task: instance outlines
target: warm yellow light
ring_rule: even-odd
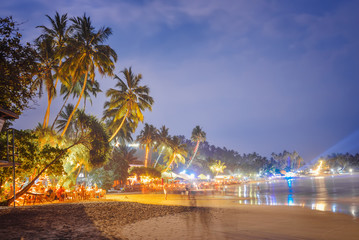
[[[323,160],[320,160],[319,163],[319,165],[317,169],[313,171],[315,175],[318,175],[321,169],[323,162]]]

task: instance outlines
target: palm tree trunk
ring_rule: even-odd
[[[50,114],[50,108],[52,103],[53,97],[54,96],[49,96],[48,101],[48,105],[45,117],[46,119],[46,124],[44,119],[44,123],[43,128],[44,128],[48,127]],[[57,75],[54,87],[55,89],[55,93],[56,91],[56,89],[58,81],[58,77]],[[59,67],[60,69],[61,65],[62,62],[60,58],[59,63]]]
[[[33,186],[35,182],[42,174],[44,172],[54,163],[62,157],[67,151],[69,149],[78,144],[79,143],[75,143],[70,146],[66,148],[52,161],[43,168],[32,180],[29,184],[18,192],[15,196],[18,198],[20,197],[27,192]],[[13,197],[2,202],[1,203],[0,205],[10,205],[14,200],[14,195]]]
[[[50,112],[50,108],[52,103],[52,98],[50,98],[48,109],[48,112],[46,122],[46,127],[48,127],[49,123]]]
[[[51,100],[50,102],[50,98],[49,94],[51,93],[47,93],[47,106],[45,114],[43,123],[42,124],[42,128],[46,128],[47,126],[47,116],[49,112],[50,108]]]
[[[56,89],[58,81],[58,76],[56,77],[55,86],[54,84],[55,89]],[[59,63],[59,69],[61,67],[62,61],[60,58]]]
[[[189,163],[187,166],[187,169],[191,164],[196,155],[199,145],[200,141],[197,141],[196,148],[195,146],[194,154]]]
[[[110,138],[109,141],[110,143],[111,141],[117,134],[121,128],[125,121],[129,113],[129,109],[128,109],[120,125]]]
[[[148,161],[149,147],[146,145],[145,161],[145,167],[149,166],[148,165]]]
[[[73,88],[74,87],[72,87],[69,92],[62,106],[55,119],[51,127],[51,130],[53,130],[55,124],[59,116],[66,104],[71,94],[71,92]]]
[[[172,159],[168,165],[164,172],[168,171],[168,170],[172,164],[175,158],[175,153],[173,153]]]
[[[44,118],[43,125],[43,129],[47,127],[48,125],[48,121],[50,113],[51,99],[50,93],[48,89],[48,95],[47,93],[48,97],[48,103],[46,111]]]
[[[71,114],[70,115],[66,125],[61,135],[62,137],[66,132],[68,127],[75,112],[76,112],[77,108],[79,105],[82,97],[85,90],[87,81],[88,73],[88,69],[87,69],[84,81],[83,87],[81,93],[79,97],[79,99]]]

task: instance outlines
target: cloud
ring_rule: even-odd
[[[71,0],[50,2],[43,1],[8,1],[1,6],[0,15],[12,13],[21,21],[26,21],[22,28],[25,39],[33,40],[40,32],[35,26],[48,24],[45,14],[53,16],[56,11],[79,17],[85,12],[97,26],[109,26],[114,30],[109,42],[119,55],[117,74],[125,67],[133,66],[133,71],[144,74],[144,83],[149,85],[156,102],[152,112],[145,112],[146,120],[159,126],[165,123],[175,133],[189,135],[194,125],[201,125],[206,129],[209,141],[218,145],[236,148],[268,154],[286,148],[296,148],[308,156],[331,145],[358,127],[359,113],[355,104],[359,99],[357,95],[359,70],[357,59],[359,53],[356,9],[359,4],[355,1],[336,2],[336,5],[318,3],[307,6],[303,1],[239,1],[235,0],[159,1],[103,1]],[[88,110],[100,116],[105,97],[101,94]],[[114,85],[116,81],[106,78],[101,81],[101,88],[105,91]],[[19,6],[26,4],[26,9]]]

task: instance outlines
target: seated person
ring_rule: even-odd
[[[60,201],[64,201],[65,195],[65,190],[63,186],[62,186],[57,190],[56,195],[59,200]]]
[[[54,196],[53,193],[54,193],[53,189],[49,186],[46,191],[46,194],[45,195],[47,200],[50,201],[54,200]]]

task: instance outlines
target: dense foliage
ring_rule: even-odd
[[[30,178],[33,178],[54,159],[62,153],[62,149],[57,146],[56,147],[46,144],[41,143],[41,137],[38,133],[28,130],[24,131],[16,131],[14,140],[15,146],[16,162],[20,164],[16,169],[16,178],[23,185],[28,182]],[[9,197],[8,193],[2,193],[3,190],[6,189],[13,180],[11,167],[0,168],[0,197],[4,198]],[[67,155],[63,155],[60,159],[47,168],[46,173],[49,176],[63,175],[63,169],[62,160],[64,160]],[[7,159],[7,143],[6,134],[0,134],[0,159]],[[9,137],[10,146],[11,148],[12,134]],[[10,156],[10,161],[12,160],[12,156]],[[10,153],[12,150],[10,147]]]
[[[114,181],[118,181],[124,183],[126,182],[129,174],[128,170],[130,162],[137,160],[135,156],[136,149],[131,149],[125,146],[120,146],[118,147],[114,147],[109,160],[106,165],[100,168],[95,169],[89,173],[92,182],[96,183],[100,188],[106,189],[110,189],[113,185]]]
[[[324,166],[323,168],[328,171],[334,170],[332,171],[336,172],[348,172],[350,169],[358,171],[359,169],[359,154],[357,154],[353,155],[348,153],[344,154],[340,153],[334,153],[327,156],[321,158],[321,160],[324,160]]]
[[[287,151],[277,154],[273,153],[271,157],[269,158],[262,156],[255,152],[246,154],[240,154],[236,151],[223,147],[223,148],[212,145],[205,141],[198,145],[198,143],[185,138],[184,136],[178,136],[185,149],[186,152],[191,153],[186,159],[186,164],[180,163],[178,167],[175,171],[178,172],[187,169],[186,165],[188,161],[192,161],[192,164],[188,167],[189,172],[194,172],[198,174],[214,175],[210,168],[211,165],[215,164],[217,160],[220,160],[226,167],[224,174],[261,175],[268,175],[279,174],[284,171],[295,171],[302,168],[304,164],[304,162],[297,152],[291,153]],[[194,151],[198,146],[198,153],[193,157],[196,151]],[[153,154],[156,159],[159,154],[159,152]],[[158,162],[162,164],[162,161]]]
[[[21,35],[18,31],[18,24],[10,17],[0,18],[0,93],[0,107],[10,110],[17,114],[21,114],[24,109],[28,108],[31,102],[34,98],[36,94],[29,86],[31,86],[33,81],[33,76],[41,70],[36,61],[37,53],[30,44],[21,42]]]

